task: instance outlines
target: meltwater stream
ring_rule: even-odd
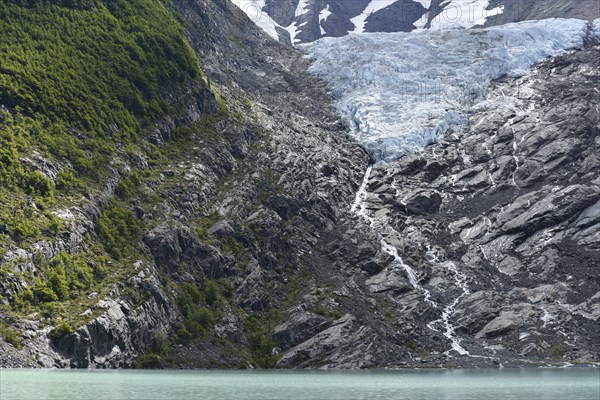
[[[403,260],[399,254],[397,248],[392,245],[385,239],[384,233],[387,229],[397,236],[400,236],[393,228],[384,226],[372,217],[366,207],[366,200],[368,193],[367,188],[373,167],[369,166],[366,172],[362,183],[358,191],[354,202],[351,208],[351,212],[364,219],[369,225],[372,230],[380,237],[382,250],[393,257],[397,266],[401,267],[405,272],[410,283],[413,287],[424,295],[424,300],[434,308],[439,308],[438,304],[432,300],[430,291],[420,285],[417,273],[407,264]],[[443,265],[454,275],[456,284],[461,290],[461,294],[441,310],[442,314],[440,319],[432,321],[427,325],[429,329],[439,331],[437,325],[441,324],[443,328],[442,334],[451,341],[451,349],[455,351],[460,355],[464,355],[474,357],[483,357],[471,355],[461,344],[460,338],[456,335],[455,328],[452,324],[450,319],[462,298],[470,293],[467,283],[467,277],[459,271],[454,263],[448,262]],[[439,264],[440,263],[428,244],[428,255],[433,263]]]
[[[367,187],[373,166],[369,166],[366,171],[361,185],[358,191],[354,202],[351,208],[351,212],[364,219],[375,233],[380,237],[382,249],[385,252],[394,257],[394,259],[397,265],[403,268],[411,285],[416,289],[426,294],[426,298],[430,297],[428,291],[419,285],[418,278],[415,271],[408,265],[404,262],[398,253],[397,249],[386,241],[381,228],[377,222],[369,213],[366,207]]]
[[[351,208],[351,212],[365,220],[373,231],[380,239],[382,250],[393,257],[396,265],[402,268],[405,272],[409,282],[415,289],[422,293],[424,297],[424,301],[434,308],[441,307],[431,299],[431,292],[419,284],[419,279],[415,270],[405,263],[399,254],[397,248],[388,242],[385,237],[385,231],[389,231],[399,237],[399,233],[389,226],[385,226],[370,215],[366,205],[366,200],[368,193],[367,187],[372,172],[373,166],[369,166],[366,171],[361,185],[358,191],[354,202]],[[451,349],[455,351],[460,355],[475,357],[482,357],[472,355],[462,346],[460,338],[455,333],[456,328],[451,324],[451,319],[456,307],[463,298],[470,293],[468,288],[466,275],[458,271],[454,263],[448,262],[443,265],[454,275],[456,284],[461,290],[461,294],[441,310],[441,318],[437,320],[432,321],[427,325],[429,329],[440,332],[437,327],[440,323],[443,328],[442,334],[451,341]],[[428,244],[428,255],[431,262],[439,264],[439,261]]]
[[[456,328],[452,325],[450,319],[454,313],[456,307],[464,297],[470,294],[470,291],[467,282],[468,279],[466,275],[458,270],[455,263],[451,262],[446,262],[441,265],[451,272],[454,277],[456,285],[461,291],[460,295],[456,298],[442,310],[441,318],[430,322],[427,327],[432,330],[439,330],[435,327],[441,323],[444,330],[443,335],[451,341],[451,348],[459,354],[474,357],[484,357],[482,356],[472,356],[461,344],[461,339],[457,335],[455,331]],[[430,245],[427,245],[427,252],[426,254],[431,262],[440,265],[440,262]]]

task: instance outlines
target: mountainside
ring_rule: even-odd
[[[419,151],[427,145],[435,143],[449,132],[462,130],[468,122],[468,110],[486,94],[491,81],[506,76],[518,76],[528,72],[533,64],[572,49],[583,47],[585,41],[600,35],[588,21],[574,19],[549,19],[540,21],[530,21],[482,29],[414,32],[410,33],[377,33],[339,38],[325,38],[314,43],[300,46],[314,62],[309,71],[330,83],[337,110],[355,138],[367,149],[376,161],[392,161],[407,153]],[[496,106],[502,107],[507,99],[502,99]]]
[[[566,0],[376,0],[233,0],[257,25],[261,27],[274,38],[288,44],[294,44],[311,42],[323,37],[339,37],[352,33],[375,32],[407,32],[423,29],[452,29],[499,25],[512,22],[550,18],[566,18],[595,19],[600,17],[600,3],[596,0],[570,1]]]
[[[172,2],[170,14],[159,2],[111,3],[111,7],[124,7],[133,15],[127,18],[100,2],[84,8],[42,4],[32,7],[3,4],[2,13],[19,13],[18,23],[31,19],[44,21],[31,27],[52,33],[62,14],[71,20],[86,18],[88,30],[105,16],[116,26],[133,21],[149,23],[148,15],[160,15],[173,26],[184,23],[205,72],[192,68],[188,83],[177,85],[176,76],[155,76],[163,86],[156,91],[156,104],[166,103],[154,118],[136,119],[138,136],[124,143],[119,120],[100,133],[115,140],[114,152],[82,147],[91,156],[102,156],[93,173],[76,169],[68,175],[72,184],[65,188],[60,178],[74,162],[69,154],[46,150],[50,137],[16,147],[13,164],[19,171],[32,169],[48,189],[45,199],[28,187],[11,187],[14,200],[31,205],[26,219],[8,220],[3,235],[3,337],[22,351],[16,352],[3,344],[3,365],[31,365],[31,359],[44,366],[103,367],[133,366],[137,356],[148,353],[137,362],[142,366],[273,366],[278,357],[272,350],[278,346],[271,336],[274,325],[287,320],[287,307],[294,305],[298,297],[316,291],[316,281],[341,278],[323,259],[328,242],[342,242],[340,225],[369,158],[365,151],[345,138],[321,83],[308,75],[302,54],[272,42],[229,1]],[[39,122],[42,134],[46,109],[24,108],[28,98],[4,105],[6,122]],[[86,127],[68,128],[79,123],[80,114],[65,117],[64,140],[88,140]],[[91,41],[72,48],[65,44],[62,51],[83,65],[94,37],[80,34],[73,37]],[[130,51],[123,62],[149,59],[151,54],[134,46],[152,37],[142,34],[129,43],[120,37]],[[322,326],[327,326],[341,311],[315,302],[310,309]],[[187,45],[180,50],[158,51],[164,65],[189,54]],[[44,47],[32,33],[30,54],[43,54]],[[138,78],[125,74],[123,85],[139,86]],[[84,86],[82,92],[111,94],[110,90]],[[39,221],[24,237],[20,224]],[[52,84],[54,77],[38,73],[41,84]],[[56,93],[57,97],[77,95],[72,89]],[[121,49],[109,40],[107,53]],[[21,136],[5,130],[10,141]],[[81,79],[88,86],[96,81]],[[6,202],[4,213],[13,208]],[[184,35],[176,36],[185,45]]]
[[[158,148],[158,127],[192,125],[218,112],[219,104],[207,86],[195,56],[174,16],[158,3],[150,0],[141,0],[135,3],[120,1],[106,3],[93,1],[31,2],[11,1],[0,4],[1,34],[0,86],[2,154],[0,163],[1,179],[0,289],[3,306],[0,328],[3,337],[21,352],[21,365],[29,365],[34,360],[45,366],[68,365],[53,356],[63,337],[102,314],[75,352],[80,359],[111,353],[114,344],[96,339],[108,333],[101,329],[108,315],[123,314],[112,299],[127,292],[134,298],[143,299],[131,277],[141,272],[156,280],[156,271],[150,268],[139,244],[143,231],[144,202],[151,200],[137,187],[141,181],[160,179],[159,171],[167,169],[170,154],[177,146]],[[149,284],[146,289],[157,296],[142,305],[152,318],[138,318],[138,332],[125,331],[109,333],[125,353],[131,351],[131,343],[144,351],[157,331],[170,329],[172,307],[164,307],[165,291]],[[12,357],[1,357],[2,365],[15,363]]]
[[[600,48],[596,47],[560,56],[537,65],[533,73],[520,77],[497,80],[481,102],[470,108],[466,128],[448,132],[441,142],[427,147],[420,153],[401,156],[397,162],[376,165],[365,176],[364,191],[357,197],[355,210],[370,228],[381,235],[382,245],[396,261],[367,280],[370,291],[387,296],[402,325],[410,323],[440,333],[454,352],[424,350],[419,357],[424,365],[445,364],[454,353],[474,364],[491,362],[503,364],[531,358],[597,360],[600,347],[598,332],[600,283],[597,235],[600,195],[597,175],[600,110],[597,105]],[[429,340],[436,337],[424,330],[416,341],[434,347]]]
[[[600,125],[600,21],[553,21],[483,30],[414,33],[398,51],[383,58],[379,52],[392,52],[388,34],[324,41],[303,48],[314,58],[271,38],[230,0],[143,0],[83,1],[0,3],[0,124],[0,187],[0,366],[110,368],[114,367],[235,368],[342,368],[599,364],[600,276],[598,272],[600,183],[597,178]],[[393,56],[405,58],[412,47],[423,52],[407,69],[426,68],[422,75],[450,81],[446,91],[459,97],[442,97],[443,111],[423,101],[431,125],[445,120],[445,113],[457,112],[460,123],[417,148],[387,146],[391,131],[380,127],[396,113],[387,78],[405,72]],[[383,106],[349,119],[340,104],[363,110],[374,86]],[[343,78],[328,72],[327,55],[335,52],[346,63]],[[439,66],[439,60],[474,66],[454,75]],[[487,72],[473,92],[464,88],[470,74],[478,77]],[[357,73],[364,81],[363,98],[352,92]],[[384,71],[368,66],[367,59],[387,61]],[[377,149],[394,151],[393,157],[381,157]],[[494,62],[471,63],[492,54]],[[353,58],[360,46],[373,50]]]

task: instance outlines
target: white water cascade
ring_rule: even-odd
[[[451,346],[458,354],[463,355],[472,356],[461,344],[461,339],[457,336],[455,331],[456,327],[452,325],[450,319],[454,313],[457,305],[459,304],[462,299],[470,293],[467,282],[467,276],[458,270],[456,266],[453,262],[440,263],[437,257],[429,245],[427,245],[427,255],[432,263],[441,265],[447,269],[453,274],[456,285],[461,290],[461,294],[457,297],[442,310],[442,314],[440,319],[432,321],[427,325],[428,328],[435,331],[440,331],[435,327],[441,323],[443,330],[442,334],[451,341]],[[449,350],[445,353],[448,354]]]
[[[452,323],[450,319],[454,313],[457,305],[461,302],[463,298],[469,295],[470,291],[468,285],[468,277],[463,272],[459,271],[455,263],[449,262],[440,263],[440,261],[430,245],[427,245],[427,250],[426,254],[431,262],[447,269],[453,275],[456,286],[463,292],[442,310],[442,314],[440,319],[432,321],[427,325],[428,328],[437,332],[441,332],[435,326],[441,324],[443,330],[442,334],[451,341],[451,349],[462,355],[474,358],[478,358],[495,359],[485,355],[476,355],[472,354],[461,345],[462,341],[455,332],[456,328]],[[449,354],[450,350],[444,353]]]
[[[393,257],[397,266],[404,270],[411,285],[417,290],[423,294],[425,302],[436,308],[440,308],[438,304],[432,300],[430,291],[420,285],[417,273],[408,265],[404,262],[397,249],[385,239],[385,231],[391,232],[397,236],[401,235],[391,227],[385,226],[379,222],[372,216],[367,208],[366,203],[368,192],[367,188],[373,167],[369,166],[367,169],[360,187],[356,194],[355,200],[351,208],[351,212],[364,219],[372,230],[380,237],[381,245],[382,250]],[[464,297],[470,294],[467,281],[468,277],[458,269],[454,263],[450,262],[441,263],[429,245],[427,245],[427,252],[430,262],[441,265],[450,271],[453,275],[456,286],[462,291],[453,301],[442,309],[441,318],[430,322],[426,327],[437,332],[441,332],[451,343],[451,349],[462,355],[473,357],[486,357],[484,356],[471,355],[461,344],[461,339],[455,334],[456,327],[452,325],[451,318],[455,311],[456,307]],[[436,328],[441,325],[442,330]],[[445,353],[448,354],[450,350]]]
[[[403,260],[398,253],[397,249],[388,242],[386,240],[382,232],[386,229],[372,217],[366,207],[367,188],[368,182],[372,172],[373,166],[369,166],[366,171],[361,185],[358,191],[354,202],[351,208],[351,212],[357,215],[367,221],[370,227],[380,238],[382,250],[393,257],[397,266],[401,267],[405,272],[410,284],[424,295],[426,301],[436,308],[437,306],[430,298],[431,296],[429,291],[421,286],[416,272],[408,265]],[[386,227],[394,233],[398,234],[392,227]]]

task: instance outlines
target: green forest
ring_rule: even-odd
[[[176,101],[167,101],[170,93],[185,87],[197,92],[205,87],[195,54],[185,39],[178,17],[159,2],[150,0],[72,1],[0,1],[0,144],[0,257],[16,246],[26,248],[31,243],[58,238],[65,229],[63,220],[56,216],[56,211],[74,204],[102,187],[112,161],[135,153],[156,154],[156,150],[145,140],[150,126],[167,114],[176,115],[183,106]],[[40,307],[48,313],[56,312],[57,304],[77,296],[80,291],[98,284],[107,276],[107,260],[120,260],[125,249],[134,245],[141,233],[140,221],[116,195],[106,206],[96,224],[97,243],[88,234],[86,251],[76,254],[62,253],[50,260],[39,258],[35,261],[39,273],[26,290],[20,290],[13,308],[25,312],[31,307]],[[12,275],[15,267],[5,262],[0,268],[0,276]],[[118,279],[119,271],[112,271],[112,280]]]

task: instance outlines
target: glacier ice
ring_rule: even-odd
[[[582,46],[585,38],[589,33],[587,21],[571,19],[549,19],[515,23],[483,29],[459,30],[426,30],[407,33],[368,33],[337,38],[326,38],[300,46],[314,61],[309,72],[326,80],[331,89],[339,114],[357,140],[362,143],[377,161],[391,161],[408,152],[419,151],[425,146],[436,142],[450,131],[461,130],[467,122],[470,108],[484,100],[486,91],[491,81],[504,75],[519,76],[527,73],[533,64],[551,56]],[[596,34],[600,33],[599,21],[595,21]]]

